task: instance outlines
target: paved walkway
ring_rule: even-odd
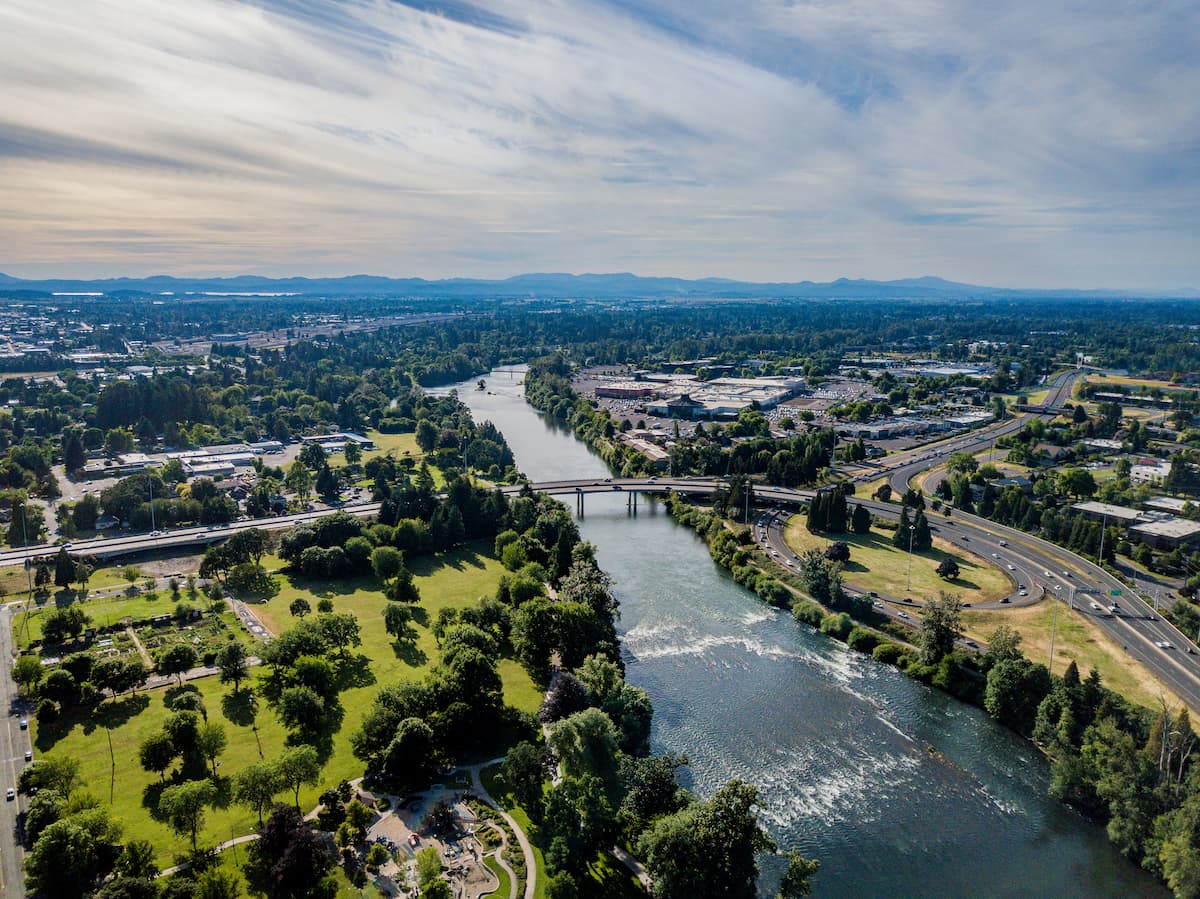
[[[498,812],[512,830],[522,851],[526,868],[526,880],[524,894],[524,899],[534,899],[536,887],[537,870],[532,847],[524,831],[517,823],[491,796],[481,782],[480,773],[483,768],[502,762],[503,757],[467,767],[474,789],[482,801]],[[513,879],[510,899],[516,899],[516,875],[508,868]]]

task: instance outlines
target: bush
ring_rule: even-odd
[[[905,648],[899,644],[888,641],[883,641],[878,644],[872,652],[873,658],[886,664],[898,665],[901,656],[906,654]]]
[[[847,644],[850,648],[863,653],[872,653],[875,648],[879,645],[880,639],[878,635],[872,631],[858,627],[854,627],[850,632],[847,638]]]
[[[819,606],[811,601],[802,600],[792,604],[792,614],[798,620],[815,627],[819,627],[825,614]]]
[[[843,612],[826,615],[820,622],[821,631],[840,640],[845,640],[853,627],[853,623],[849,615]]]

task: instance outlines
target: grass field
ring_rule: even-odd
[[[998,599],[1012,590],[1012,583],[1005,573],[974,556],[956,551],[952,544],[939,538],[934,538],[934,547],[930,552],[912,554],[911,591],[905,592],[909,558],[907,550],[891,546],[890,532],[872,532],[867,535],[842,534],[837,538],[850,545],[851,559],[844,569],[843,575],[847,584],[890,597],[936,597],[940,591],[955,593],[965,602],[975,603]],[[811,548],[825,549],[833,540],[812,534],[806,529],[804,516],[795,516],[788,522],[785,534],[788,545],[798,553]],[[947,556],[952,557],[960,567],[960,577],[952,582],[944,580],[936,574],[937,565]]]
[[[1090,383],[1098,385],[1115,386],[1121,386],[1135,389],[1143,387],[1147,389],[1157,388],[1166,391],[1175,391],[1194,392],[1194,389],[1175,384],[1169,381],[1124,376],[1106,375],[1095,373],[1089,373],[1081,383]]]
[[[413,565],[422,600],[413,619],[419,636],[412,649],[397,650],[384,630],[381,612],[386,599],[370,579],[354,579],[333,585],[283,577],[284,587],[276,598],[254,607],[271,629],[284,629],[293,621],[286,607],[296,597],[305,596],[315,608],[317,599],[329,596],[336,610],[353,612],[360,620],[363,644],[358,650],[369,658],[369,682],[344,691],[340,696],[344,717],[321,777],[325,786],[362,775],[362,765],[350,752],[349,737],[358,727],[381,684],[421,678],[437,662],[438,648],[429,628],[441,607],[464,607],[493,592],[502,569],[497,561],[480,554],[485,547],[475,546],[434,559],[422,559]],[[142,770],[136,756],[141,742],[160,728],[167,713],[162,689],[105,703],[91,721],[68,720],[51,732],[41,733],[31,720],[38,755],[71,755],[81,760],[89,791],[125,825],[125,837],[151,840],[158,849],[160,862],[166,864],[188,847],[167,826],[153,820],[142,798],[158,777]],[[288,737],[272,710],[261,701],[252,725],[243,711],[222,700],[231,691],[212,677],[193,682],[203,696],[210,720],[220,721],[227,730],[228,746],[221,759],[221,774],[228,777],[252,762],[279,755]],[[210,810],[201,839],[210,845],[257,829],[257,818],[239,806]],[[520,665],[504,661],[501,671],[506,699],[527,711],[536,711],[542,696]],[[305,788],[299,800],[305,812],[315,806],[321,788]]]
[[[1066,604],[1047,601],[1026,607],[1000,610],[965,610],[962,614],[964,629],[972,638],[985,642],[1000,624],[1007,624],[1022,634],[1021,649],[1029,659],[1044,664],[1048,663],[1051,631],[1055,630],[1054,672],[1061,675],[1073,659],[1084,677],[1094,666],[1108,687],[1137,703],[1153,708],[1157,707],[1160,694],[1176,707],[1181,705],[1179,698],[1165,688],[1140,664],[1129,657],[1104,631],[1078,612],[1067,609]],[[1054,622],[1056,604],[1058,608],[1056,628]]]
[[[0,568],[0,596],[19,598],[28,595],[28,579],[24,567],[20,565],[11,565]],[[107,566],[97,568],[88,582],[89,593],[127,584],[122,574],[125,566]],[[139,571],[139,581],[142,576]]]
[[[495,858],[490,856],[484,860],[485,865],[496,875],[499,881],[497,889],[485,895],[497,899],[508,899],[511,888],[511,878],[507,871],[499,865]]]

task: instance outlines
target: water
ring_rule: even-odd
[[[622,496],[588,495],[581,533],[597,546],[599,563],[616,579],[628,680],[648,691],[655,706],[654,748],[688,754],[690,786],[705,795],[738,776],[761,789],[764,823],[780,845],[820,859],[822,868],[813,885],[817,896],[1166,896],[1156,881],[1117,854],[1102,831],[1046,795],[1049,771],[1041,755],[983,714],[810,630],[757,600],[712,563],[702,542],[653,503],[630,519]],[[570,434],[545,422],[523,399],[520,368],[489,374],[485,393],[469,382],[457,387],[477,421],[492,420],[504,434],[522,471],[534,481],[607,476],[605,464]],[[770,888],[780,868],[768,862],[763,882]]]

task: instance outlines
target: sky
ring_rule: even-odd
[[[529,271],[609,272],[772,281],[939,276],[972,283],[1015,287],[1200,288],[1200,4],[1193,0],[811,0],[344,0],[340,2],[192,0],[6,0],[0,7],[0,271],[23,277],[266,274],[503,277]]]

